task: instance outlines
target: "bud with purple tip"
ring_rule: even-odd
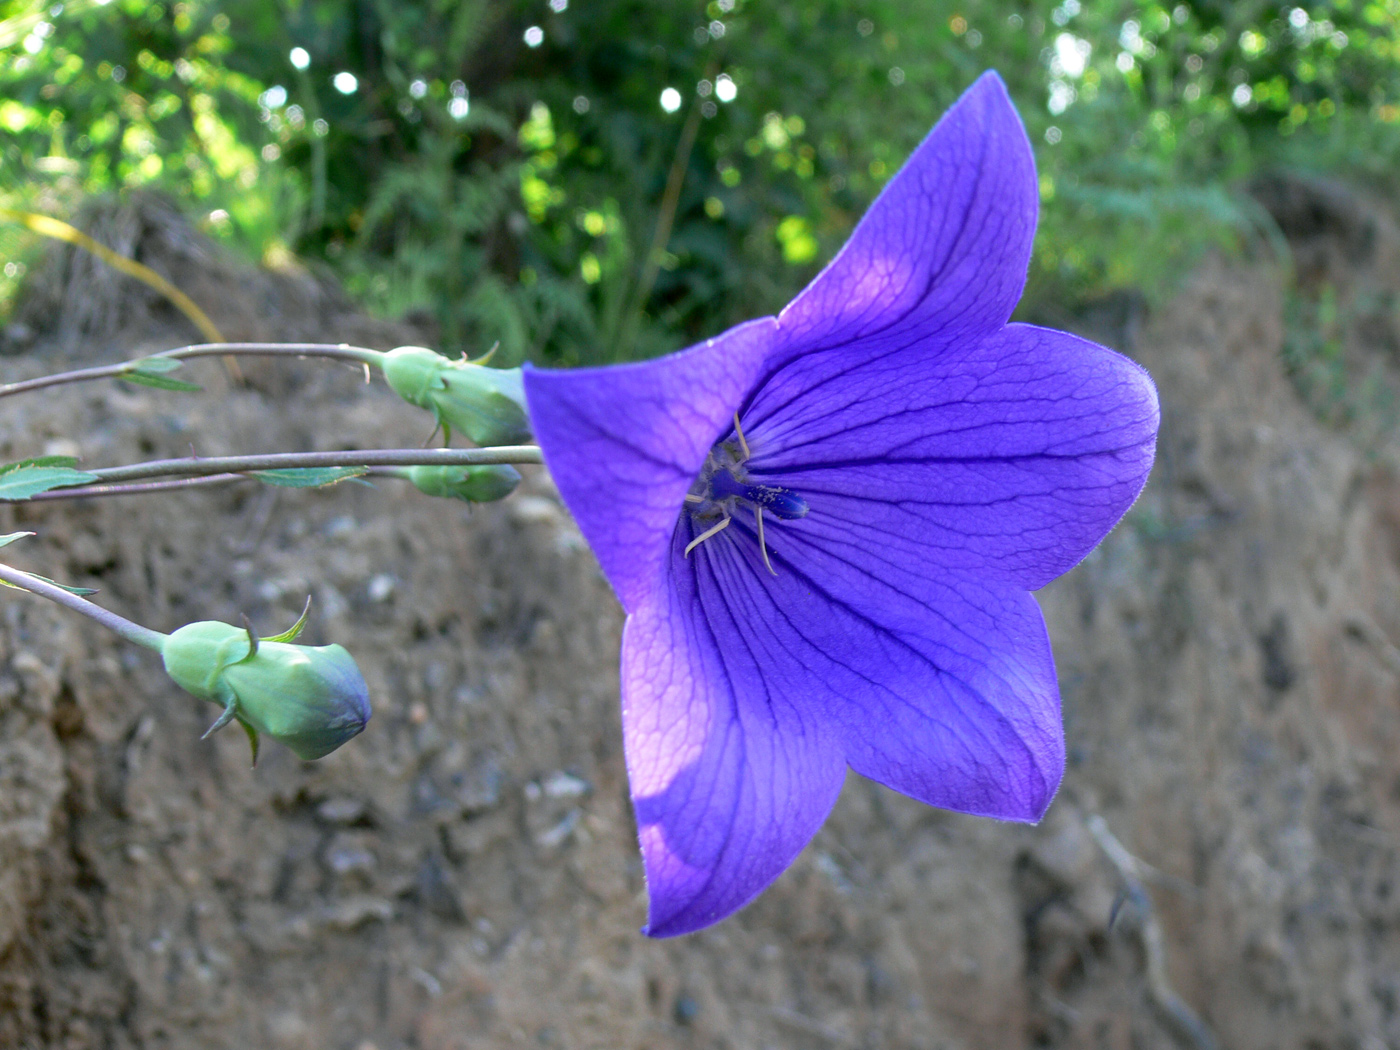
[[[181,628],[164,639],[162,654],[167,674],[180,686],[197,697],[218,703],[225,709],[205,736],[236,719],[248,734],[256,761],[260,733],[281,741],[303,760],[322,758],[359,733],[371,717],[366,683],[350,654],[340,645],[311,646],[290,644],[305,622],[305,614],[288,633],[259,640],[250,629],[215,621],[200,621]]]

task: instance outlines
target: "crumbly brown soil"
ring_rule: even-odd
[[[368,731],[330,758],[307,765],[272,743],[254,770],[241,733],[198,739],[213,714],[164,680],[156,659],[41,601],[6,591],[0,616],[0,1047],[366,1050],[477,1048],[1146,1048],[1212,1045],[1241,1050],[1384,1050],[1400,1042],[1400,481],[1381,456],[1316,423],[1281,370],[1283,290],[1274,269],[1208,262],[1169,308],[1148,319],[1128,349],[1157,376],[1165,410],[1159,463],[1144,498],[1095,555],[1041,595],[1058,657],[1071,756],[1064,786],[1043,825],[1032,829],[936,812],[852,775],[830,821],[789,872],[745,912],[699,935],[657,943],[638,935],[645,908],[620,746],[616,663],[621,617],[593,559],[540,472],[506,503],[471,510],[384,484],[301,491],[238,487],[158,497],[3,508],[0,529],[40,534],[4,552],[18,565],[99,591],[106,605],[155,629],[245,613],[269,634],[315,596],[309,641],[342,641],[356,654],[377,705]],[[353,371],[317,364],[248,364],[242,386],[211,362],[199,367],[203,396],[92,384],[3,402],[0,455],[7,459],[73,447],[93,465],[166,455],[420,443],[423,419]],[[234,334],[317,336],[389,345],[414,337],[317,298],[315,319],[258,313],[275,283],[264,275],[219,283],[263,292],[219,297],[211,313]],[[66,342],[101,360],[187,341],[176,319],[148,303],[108,339],[68,332]],[[1142,862],[1143,893],[1130,893],[1093,831],[1098,821]],[[59,361],[45,345],[6,362],[6,376],[52,371]],[[1400,292],[1400,272],[1372,273]]]

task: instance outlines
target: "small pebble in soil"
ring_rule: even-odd
[[[673,1012],[676,1023],[683,1026],[689,1026],[698,1015],[700,1008],[699,1003],[691,996],[682,994],[676,1000]]]
[[[382,573],[373,577],[369,582],[367,589],[367,595],[370,601],[377,604],[387,602],[393,595],[396,584],[394,577],[387,573]]]
[[[568,799],[580,797],[586,794],[591,790],[591,785],[586,781],[563,770],[552,774],[543,782],[542,789],[544,795],[551,798],[562,799]]]
[[[327,799],[319,804],[316,809],[316,816],[327,823],[347,825],[354,824],[364,816],[365,806],[364,801],[350,797],[336,797]]]

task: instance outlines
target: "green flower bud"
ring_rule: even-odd
[[[429,349],[418,347],[400,347],[383,355],[381,365],[386,379],[392,389],[411,404],[433,411],[438,423],[445,428],[455,428],[480,446],[519,444],[531,440],[531,429],[526,411],[521,370],[491,368],[465,361],[453,361]]]
[[[521,479],[520,473],[511,466],[502,464],[469,466],[416,466],[403,469],[403,476],[424,493],[433,496],[456,498],[471,502],[488,502],[502,499],[513,491]]]
[[[259,733],[278,739],[304,760],[323,757],[359,733],[371,717],[366,684],[352,657],[341,645],[311,646],[290,644],[306,616],[292,630],[273,639],[257,639],[250,630],[215,621],[193,622],[166,637],[161,652],[168,675],[181,687],[196,696],[220,704],[225,710],[205,736],[236,719],[248,733],[256,761]]]

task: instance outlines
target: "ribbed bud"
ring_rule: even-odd
[[[381,362],[385,377],[391,388],[408,402],[434,412],[439,424],[459,431],[479,446],[522,444],[531,440],[531,430],[525,407],[521,369],[493,369],[465,361],[453,361],[429,349],[418,347],[400,347],[385,354]]]
[[[225,710],[210,732],[235,719],[247,729],[256,756],[258,734],[265,734],[281,742],[307,761],[325,756],[362,731],[371,714],[366,684],[351,655],[341,645],[307,646],[276,640],[254,640],[249,630],[216,621],[202,621],[182,627],[167,637],[162,652],[166,671],[175,682],[193,695],[220,704]]]

